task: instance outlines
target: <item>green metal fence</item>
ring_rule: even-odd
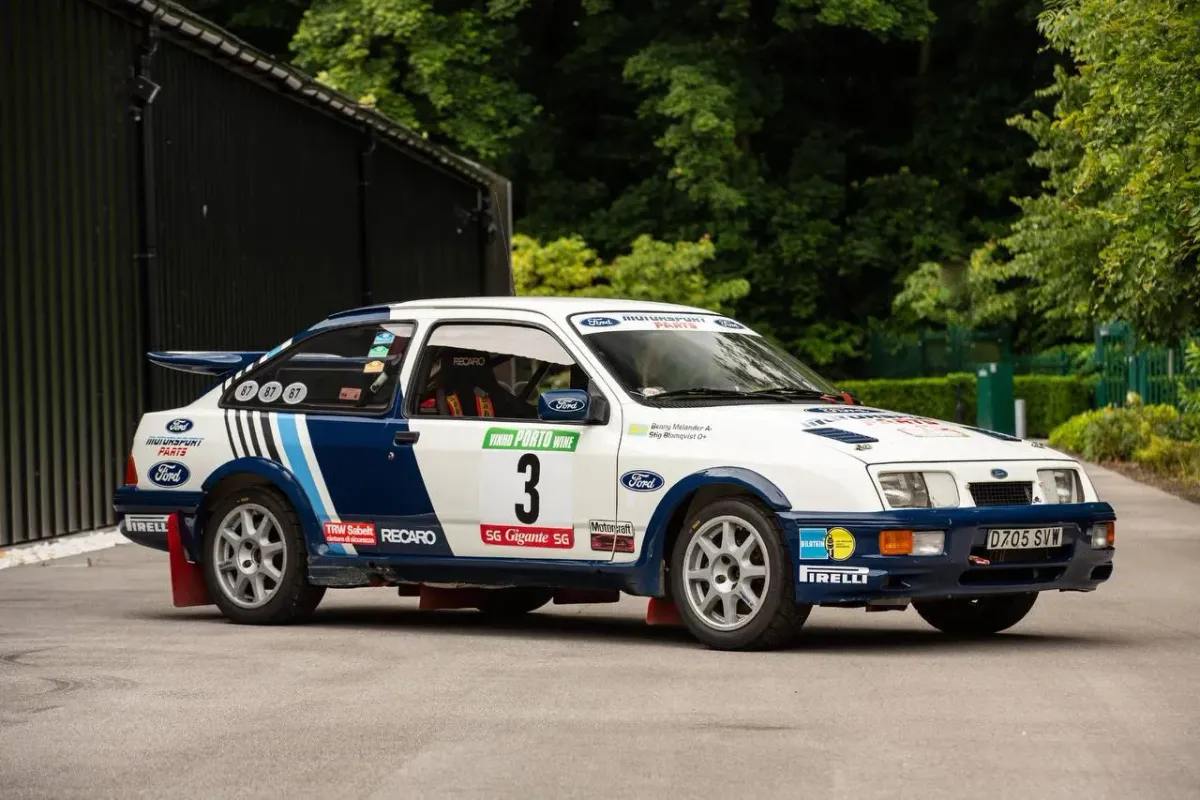
[[[953,327],[946,330],[923,330],[911,336],[899,336],[885,332],[873,332],[870,338],[871,376],[878,378],[904,378],[942,376],[954,372],[971,372],[976,364],[1011,360],[1009,339],[1006,333],[998,331],[974,330]]]
[[[1188,339],[1170,347],[1145,345],[1139,343],[1135,332],[1125,323],[1116,322],[1096,327],[1096,359],[1101,372],[1096,394],[1097,406],[1124,406],[1129,392],[1136,392],[1145,404],[1179,404],[1181,388],[1192,391],[1200,388],[1200,375],[1184,375],[1184,356],[1188,343]]]

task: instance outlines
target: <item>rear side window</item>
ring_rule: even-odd
[[[223,396],[222,405],[230,408],[331,413],[384,413],[391,407],[402,363],[414,330],[413,323],[389,323],[343,328],[317,334],[303,340],[234,383]]]

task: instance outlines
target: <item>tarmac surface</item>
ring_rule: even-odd
[[[1094,594],[1044,594],[1030,616],[1010,632],[978,642],[953,641],[927,627],[914,613],[815,610],[798,647],[784,652],[740,654],[709,651],[693,643],[682,630],[644,626],[645,600],[626,598],[616,605],[550,607],[508,625],[487,624],[474,612],[417,612],[414,601],[386,589],[332,590],[306,627],[258,628],[227,625],[212,608],[173,609],[165,554],[130,546],[0,572],[0,797],[33,797],[450,797],[1023,798],[1199,798],[1200,777],[1200,507],[1091,466],[1100,494],[1119,511],[1115,578]]]

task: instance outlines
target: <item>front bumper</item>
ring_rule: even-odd
[[[1114,548],[1093,549],[1090,536],[1093,524],[1116,520],[1112,507],[1104,502],[1065,505],[998,506],[977,508],[925,509],[852,514],[785,512],[779,514],[793,560],[796,603],[828,605],[901,604],[908,600],[1052,590],[1092,591],[1112,575]],[[992,528],[1041,528],[1061,525],[1064,541],[1059,547],[1034,551],[986,551],[987,531]],[[879,553],[878,537],[881,530],[945,531],[945,554],[937,556],[886,556]],[[813,546],[801,547],[801,532],[810,544],[818,530],[845,529],[854,539],[853,553],[837,561],[829,554],[815,558]]]

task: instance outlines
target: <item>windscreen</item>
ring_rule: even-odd
[[[814,371],[741,323],[714,315],[609,313],[581,315],[572,318],[573,325],[627,391],[636,396],[649,397],[669,392],[700,388],[746,392],[785,388],[806,389],[835,394],[837,389]]]

